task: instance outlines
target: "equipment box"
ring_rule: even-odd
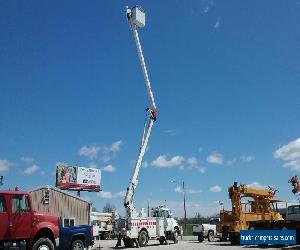
[[[132,20],[134,24],[141,28],[145,26],[145,13],[139,6],[135,6],[132,10]]]
[[[157,219],[157,220],[156,224],[157,222],[156,232],[158,237],[165,236],[164,223],[164,219]]]

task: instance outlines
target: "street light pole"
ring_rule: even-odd
[[[186,230],[186,213],[185,198],[185,189],[184,180],[182,183],[183,190],[184,202],[184,220],[185,232]]]
[[[182,189],[184,202],[183,206],[184,204],[184,229],[186,232],[186,211],[185,196],[185,184],[183,179],[182,184]],[[174,183],[175,182],[179,183],[181,182],[176,180],[172,180],[170,181]]]

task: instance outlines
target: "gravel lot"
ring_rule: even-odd
[[[275,250],[284,249],[289,249],[293,250],[296,249],[300,249],[299,244],[298,246],[280,247],[281,246],[275,247],[268,247],[246,246],[231,246],[229,242],[221,242],[217,241],[213,242],[209,242],[205,241],[201,243],[197,241],[196,237],[192,236],[184,236],[182,240],[179,240],[178,244],[173,244],[171,241],[169,245],[160,245],[158,241],[154,240],[150,240],[147,247],[144,249],[151,250],[157,249],[166,250],[195,250],[207,249],[212,250],[219,250],[224,249],[222,250],[241,249],[245,250],[264,249],[277,249]],[[116,240],[104,240],[102,241],[96,242],[94,250],[95,249],[107,250],[112,249],[125,249],[124,245],[123,247],[115,248]]]

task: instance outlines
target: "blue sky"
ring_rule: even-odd
[[[300,171],[300,138],[299,134],[300,86],[299,60],[300,56],[300,0],[282,1],[243,1],[200,0],[196,1],[138,1],[146,12],[146,27],[139,31],[146,62],[159,113],[157,121],[154,126],[139,178],[139,183],[136,193],[136,204],[138,208],[146,205],[148,201],[153,205],[165,202],[173,208],[176,216],[183,216],[181,182],[186,184],[187,216],[194,216],[196,212],[206,215],[219,211],[216,201],[223,201],[228,205],[227,187],[235,181],[259,187],[271,185],[279,190],[278,198],[290,200],[295,199],[287,182],[290,177]],[[99,210],[108,202],[115,205],[121,212],[124,195],[138,150],[144,119],[144,109],[149,105],[135,46],[124,13],[125,5],[134,6],[135,1],[0,1],[0,116],[0,174],[5,176],[4,188],[11,188],[17,185],[27,190],[44,185],[55,185],[54,171],[57,161],[85,167],[92,166],[102,169],[102,192],[81,194],[90,199]]]

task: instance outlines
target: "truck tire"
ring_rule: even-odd
[[[55,249],[54,246],[53,242],[48,238],[41,238],[37,240],[34,244],[32,250],[53,250]]]
[[[199,242],[203,242],[204,240],[204,236],[202,234],[198,234],[198,240]]]
[[[128,238],[123,238],[123,242],[125,247],[127,248],[134,247],[134,239]]]
[[[107,232],[105,232],[103,236],[104,241],[105,240],[108,240],[109,238],[109,233]]]
[[[84,250],[84,244],[82,240],[78,239],[77,239],[73,241],[71,246],[71,250]]]
[[[222,231],[221,241],[223,242],[227,241],[228,237],[229,233],[228,235],[228,231]]]
[[[239,245],[240,243],[240,234],[238,233],[229,233],[229,239],[231,243],[231,245]]]
[[[159,239],[159,241],[161,245],[165,243],[165,237],[161,236]]]
[[[209,231],[208,234],[208,241],[210,242],[214,241],[214,232],[213,231]]]
[[[138,242],[140,246],[141,247],[145,247],[147,245],[148,241],[148,235],[146,231],[145,230],[141,230],[143,231],[140,231],[138,238]]]

